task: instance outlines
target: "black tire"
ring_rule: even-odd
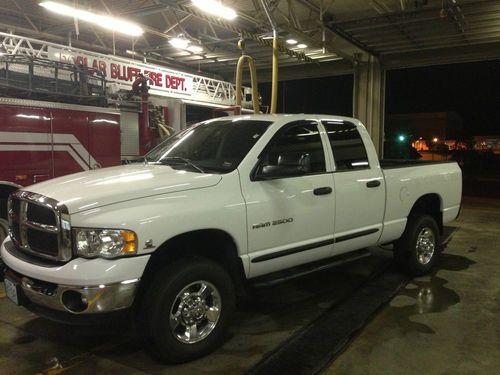
[[[396,264],[406,272],[414,276],[426,275],[434,265],[439,254],[440,236],[438,226],[434,218],[428,215],[415,215],[408,218],[407,225],[403,234],[400,239],[395,242],[394,247],[394,257]]]
[[[7,236],[8,232],[8,223],[6,219],[0,218],[0,245]]]
[[[186,258],[178,261],[160,269],[150,284],[139,309],[139,330],[147,350],[158,360],[168,363],[180,363],[192,360],[205,355],[217,348],[223,342],[235,305],[235,294],[232,280],[225,269],[211,260],[196,258]],[[206,299],[199,294],[202,289],[203,282],[205,286]],[[171,320],[171,314],[175,311],[178,315],[178,320]],[[188,327],[196,326],[195,334],[191,335],[192,330]],[[217,314],[216,304],[220,306],[217,319],[213,316]],[[171,327],[171,323],[178,324],[176,328]],[[199,323],[193,324],[194,319]],[[200,336],[196,342],[196,335]],[[208,305],[213,306],[207,310]]]

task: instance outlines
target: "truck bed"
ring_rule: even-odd
[[[380,165],[382,169],[387,169],[402,168],[418,166],[438,164],[455,163],[455,160],[438,160],[434,161],[420,160],[396,159],[380,159]]]

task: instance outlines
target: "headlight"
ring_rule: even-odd
[[[73,235],[76,253],[83,257],[92,258],[97,257],[112,258],[116,257],[136,254],[137,250],[137,238],[135,233],[128,230],[106,229],[73,228]]]

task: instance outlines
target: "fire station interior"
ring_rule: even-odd
[[[322,107],[323,113],[356,117],[366,126],[380,159],[391,152],[387,134],[397,134],[401,144],[410,133],[397,133],[405,115],[394,116],[386,111],[395,94],[402,100],[427,80],[406,79],[418,68],[423,77],[433,69],[455,69],[457,81],[486,66],[494,73],[485,90],[462,87],[466,101],[500,101],[500,0],[75,0],[3,0],[0,5],[0,239],[8,237],[7,197],[18,189],[69,174],[135,162],[161,142],[198,122],[218,117],[259,113],[308,112],[317,105],[294,107],[292,103],[332,103]],[[247,296],[237,301],[236,316],[221,347],[200,359],[177,365],[163,364],[147,353],[136,337],[131,322],[119,320],[95,325],[71,325],[42,318],[9,300],[2,281],[0,287],[0,374],[261,374],[497,374],[500,367],[500,261],[498,255],[500,239],[500,119],[497,114],[493,130],[476,144],[489,149],[486,156],[475,148],[463,154],[480,156],[459,161],[464,177],[460,217],[443,230],[440,257],[429,275],[413,278],[400,273],[393,265],[391,245],[369,248],[370,256],[347,264],[276,284],[252,287]],[[429,147],[421,145],[422,137],[413,140],[410,148],[426,160],[453,160],[451,151],[442,153],[434,143],[447,144],[442,136],[430,136]],[[414,136],[442,120],[436,127],[453,130],[455,122],[436,114],[420,114],[411,131]],[[27,144],[26,137],[36,132],[36,143]],[[398,94],[388,83],[400,81]],[[337,113],[341,102],[349,103],[343,113]],[[64,158],[54,159],[55,149],[65,154]],[[58,138],[54,129],[59,126],[65,135]]]

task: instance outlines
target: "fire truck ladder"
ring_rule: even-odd
[[[25,55],[15,55],[0,55],[0,92],[2,96],[19,97],[91,105],[106,106],[106,89],[105,80],[98,71],[70,64],[52,61],[42,58]]]
[[[20,56],[38,61],[44,59],[48,62],[50,59],[49,49],[60,51],[59,53],[63,53],[66,51],[73,53],[81,53],[98,57],[104,59],[108,58],[129,63],[138,63],[138,61],[112,55],[105,55],[68,46],[16,35],[7,33],[0,32],[0,49],[5,51],[6,54]],[[233,83],[197,75],[193,75],[193,91],[189,98],[190,101],[226,106],[230,106],[234,105],[236,97],[236,87]],[[54,71],[49,78],[52,80],[52,90],[55,89],[57,79],[54,78]],[[24,69],[25,74],[29,74],[29,62]],[[58,92],[56,89],[55,93],[63,93],[62,88],[58,86]],[[33,73],[37,76],[37,69],[33,65]],[[33,80],[31,88],[27,87],[27,90],[33,90]],[[153,69],[161,66],[150,65]],[[60,69],[58,78],[61,78]],[[38,91],[43,91],[43,88],[39,88]],[[245,91],[245,86],[240,89]],[[29,78],[25,81],[29,84]],[[73,87],[74,92],[77,87]],[[5,61],[1,60],[5,65]]]

